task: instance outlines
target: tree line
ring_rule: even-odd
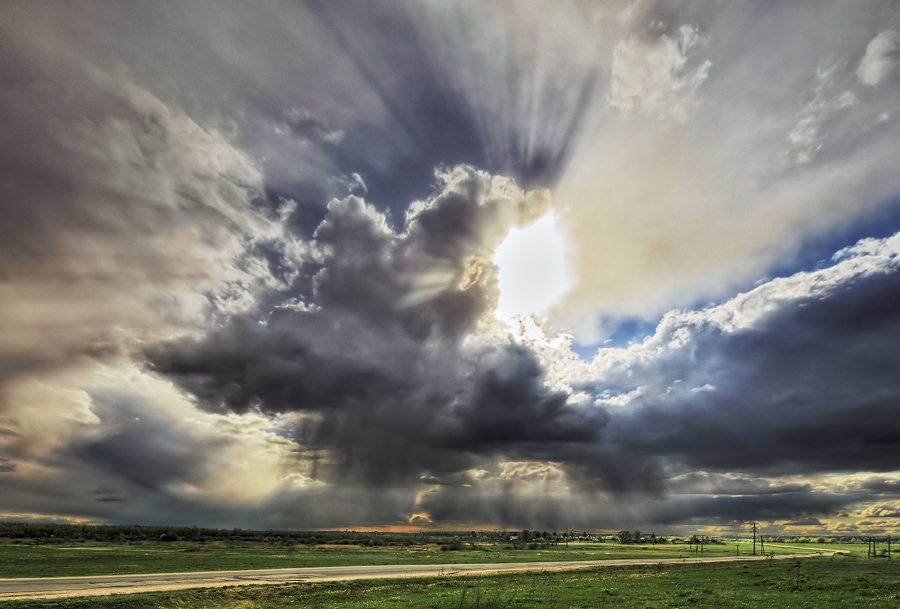
[[[344,531],[304,531],[250,530],[238,528],[220,529],[195,526],[113,525],[86,525],[10,522],[0,521],[0,537],[15,540],[29,540],[36,543],[91,542],[181,541],[210,542],[220,541],[233,542],[327,544],[372,546],[399,545],[442,544],[459,537],[460,533],[395,533]]]
[[[532,530],[511,531],[495,530],[402,533],[353,531],[290,531],[211,528],[195,526],[118,525],[90,524],[79,525],[69,524],[0,521],[0,538],[38,543],[86,542],[187,541],[203,542],[214,541],[235,542],[357,545],[368,546],[437,544],[455,550],[481,543],[506,543],[516,548],[536,546],[540,547],[573,541],[615,541],[621,543],[671,543],[671,539],[653,534],[646,535],[638,531],[621,531],[614,535],[598,535],[575,531],[555,532]],[[809,543],[861,543],[860,538],[851,536],[823,537],[759,536],[764,542]]]
[[[492,530],[403,533],[342,530],[338,531],[291,531],[212,528],[195,526],[173,526],[40,523],[0,521],[0,538],[33,543],[106,542],[114,543],[159,541],[168,542],[182,541],[205,542],[243,542],[316,545],[322,544],[371,546],[436,544],[451,550],[459,550],[480,543],[506,543],[518,548],[537,544],[541,546],[576,540],[596,540],[592,535],[570,531],[564,533],[525,530],[519,531]]]

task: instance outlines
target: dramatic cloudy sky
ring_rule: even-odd
[[[757,520],[768,533],[900,533],[900,2],[481,1],[103,2],[0,0],[0,518],[309,529],[502,528],[738,532]]]

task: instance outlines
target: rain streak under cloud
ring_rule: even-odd
[[[270,528],[493,528],[738,532],[751,519],[771,533],[900,534],[900,374],[900,105],[900,3],[518,2],[382,2],[190,3],[0,2],[0,508],[0,518]]]

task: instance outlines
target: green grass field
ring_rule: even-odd
[[[180,542],[176,543],[150,543],[143,545],[112,544],[40,545],[0,544],[0,577],[38,577],[176,572],[330,566],[409,564],[528,562],[566,560],[588,560],[622,558],[675,558],[693,555],[687,545],[621,545],[610,543],[570,543],[568,549],[562,544],[541,550],[513,550],[504,545],[482,546],[477,550],[443,551],[434,546],[386,547],[326,546],[279,546],[264,544],[221,545]],[[705,546],[704,556],[735,555],[735,544]],[[741,553],[749,553],[749,549],[743,548]],[[791,553],[782,549],[779,554]]]
[[[570,609],[609,607],[629,609],[689,607],[756,608],[778,609],[807,607],[874,608],[900,606],[900,563],[845,556],[698,565],[594,568],[565,572],[520,573],[485,577],[384,580],[179,591],[40,601],[0,601],[1,609],[88,609],[176,609],[250,609],[372,609],[486,609],[532,607]]]
[[[564,560],[589,560],[627,558],[675,558],[698,555],[683,544],[637,545],[622,545],[611,543],[573,543],[534,550],[513,550],[504,545],[480,546],[478,550],[442,551],[436,546],[386,547],[328,546],[280,546],[266,543],[233,545],[178,542],[179,543],[36,545],[2,543],[0,547],[0,578],[127,574],[303,567],[409,564],[532,562]],[[779,555],[837,550],[865,555],[866,545],[780,544],[765,547]],[[739,551],[734,543],[706,545],[703,556],[748,555],[751,551],[750,543],[741,543]]]

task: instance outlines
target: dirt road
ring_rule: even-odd
[[[120,594],[137,592],[257,584],[304,583],[360,579],[423,577],[474,575],[516,571],[567,570],[590,567],[607,566],[705,563],[757,560],[767,560],[766,557],[736,556],[731,557],[660,559],[633,559],[488,564],[354,566],[159,574],[72,577],[0,579],[0,600]],[[776,556],[775,559],[805,558],[810,554]]]

